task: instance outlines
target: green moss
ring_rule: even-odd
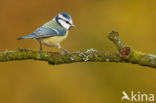
[[[114,31],[112,31],[108,36],[109,39],[114,42],[115,45],[117,46],[118,52],[107,51],[99,52],[96,50],[92,48],[87,50],[83,52],[79,50],[75,52],[64,55],[63,56],[58,53],[54,52],[46,52],[44,51],[41,55],[39,51],[37,51],[29,49],[19,48],[14,51],[8,51],[8,50],[2,53],[0,53],[0,62],[10,61],[15,60],[24,60],[29,59],[46,61],[51,65],[65,64],[77,62],[122,62],[133,63],[151,67],[156,68],[156,55],[142,53],[142,52],[137,51],[131,47],[125,44],[120,40],[118,32]],[[128,51],[128,55],[125,56],[127,57],[123,57],[121,54],[121,50],[124,48],[130,48],[130,54]]]

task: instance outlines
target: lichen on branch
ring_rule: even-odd
[[[136,50],[124,43],[122,41],[119,36],[118,32],[114,31],[111,31],[113,32],[109,33],[108,38],[112,41],[113,41],[116,46],[117,47],[120,54],[120,57],[126,62],[138,64],[143,66],[147,66],[151,67],[156,68],[156,55],[143,53]]]
[[[0,54],[0,62],[3,62],[17,60],[36,60],[45,61],[53,65],[61,64],[65,64],[79,62],[124,62],[138,64],[143,66],[147,66],[151,67],[156,68],[156,55],[142,53],[142,52],[137,51],[131,47],[122,42],[122,41],[119,36],[118,32],[114,31],[112,31],[112,32],[108,34],[108,38],[112,41],[113,41],[116,46],[118,50],[118,52],[106,51],[100,52],[92,48],[82,52],[83,51],[77,51],[72,53],[68,53],[64,55],[59,54],[61,53],[53,52],[46,52],[44,51],[41,55],[39,51],[37,51],[29,49],[24,49],[20,48],[16,50],[12,51],[8,51],[2,52]]]

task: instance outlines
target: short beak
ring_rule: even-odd
[[[75,25],[73,24],[70,25],[73,27],[75,27]]]

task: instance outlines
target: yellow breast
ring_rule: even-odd
[[[39,39],[39,40],[43,45],[50,46],[56,46],[66,39],[68,35],[68,31],[67,30],[66,35],[62,36],[56,36],[52,37],[44,38]]]

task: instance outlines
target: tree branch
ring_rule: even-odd
[[[46,61],[50,64],[54,65],[59,64],[65,64],[77,62],[124,62],[138,64],[143,66],[147,66],[151,67],[156,68],[156,55],[148,54],[143,53],[135,50],[131,47],[123,43],[119,36],[118,32],[114,31],[112,31],[108,36],[109,39],[114,42],[115,46],[116,45],[119,52],[106,51],[100,52],[94,49],[89,49],[84,52],[78,51],[73,53],[69,53],[63,56],[58,53],[54,52],[43,52],[41,55],[39,51],[35,51],[30,49],[24,49],[20,48],[14,51],[9,51],[1,52],[0,55],[0,62],[3,62],[17,60],[25,60],[32,59],[37,60]]]

